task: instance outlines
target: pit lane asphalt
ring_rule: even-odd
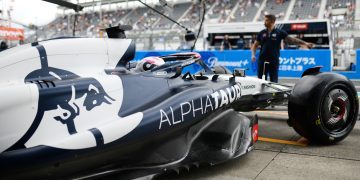
[[[243,113],[249,117],[253,117],[257,113],[259,117],[259,135],[265,141],[258,141],[255,146],[254,150],[244,156],[225,163],[212,166],[200,166],[199,168],[193,167],[188,171],[184,169],[178,174],[174,173],[161,176],[156,179],[210,179],[233,180],[244,179],[306,179],[326,180],[333,179],[359,179],[360,175],[360,119],[359,117],[356,126],[346,139],[334,145],[328,146],[324,146],[312,144],[308,144],[306,140],[298,135],[292,128],[287,125],[286,121],[288,118],[286,106],[276,106],[273,108],[269,108],[252,112]],[[287,141],[303,144],[304,146],[286,144]],[[354,86],[360,86],[360,81],[356,81]],[[284,143],[278,143],[278,140],[285,140]]]

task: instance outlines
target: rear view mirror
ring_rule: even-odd
[[[233,72],[233,76],[244,77],[246,76],[245,71],[246,70],[248,69],[235,68]]]

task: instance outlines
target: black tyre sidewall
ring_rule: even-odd
[[[333,77],[324,79],[319,76],[319,81],[323,81],[311,90],[304,93],[309,93],[311,94],[310,98],[301,105],[298,103],[291,102],[291,97],[289,103],[289,115],[290,121],[296,132],[313,142],[324,144],[332,144],[340,141],[344,139],[352,130],[355,124],[357,119],[358,109],[358,101],[357,94],[356,90],[351,82],[342,78],[340,78],[336,75],[329,75]],[[351,108],[348,109],[349,113],[348,118],[349,123],[347,124],[346,128],[341,131],[337,133],[329,133],[325,128],[323,122],[323,117],[321,117],[321,109],[324,102],[325,98],[332,89],[340,89],[344,91],[347,95],[351,104]]]
[[[318,141],[326,143],[331,143],[340,141],[346,137],[352,130],[356,122],[358,109],[356,96],[357,96],[356,90],[354,90],[349,82],[339,80],[341,81],[335,81],[328,84],[324,87],[322,91],[314,94],[314,105],[312,108],[312,113],[309,113],[311,122],[310,126],[311,126],[312,131],[311,133]],[[324,126],[324,122],[323,116],[321,113],[321,109],[323,105],[325,98],[332,89],[340,89],[344,91],[348,96],[349,100],[351,104],[351,108],[349,109],[348,121],[346,128],[339,132],[335,133],[329,132]]]

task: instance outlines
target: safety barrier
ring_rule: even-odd
[[[280,54],[279,77],[291,77],[296,78],[300,77],[304,70],[316,66],[322,66],[321,72],[331,72],[331,50],[282,50]],[[231,70],[235,68],[249,69],[245,72],[250,76],[255,76],[256,74],[257,65],[251,62],[251,50],[226,50],[224,51],[198,51],[201,55],[203,60],[208,66],[213,67],[214,65],[218,65],[225,66]],[[135,60],[139,60],[145,57],[152,56],[160,56],[178,52],[180,51],[138,51],[135,56]],[[344,75],[351,79],[360,79],[360,69],[358,66],[355,71],[336,71],[336,72]],[[360,65],[360,50],[357,50],[357,60],[356,65]]]

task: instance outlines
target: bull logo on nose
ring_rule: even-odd
[[[107,95],[105,91],[99,82],[95,80],[94,84],[90,84],[88,88],[87,97],[82,105],[85,106],[87,111],[89,111],[93,109],[94,107],[99,106],[103,103],[110,104],[112,103],[110,102],[115,100],[108,95]]]
[[[103,145],[116,140],[125,135],[135,128],[142,120],[143,114],[139,112],[134,114],[121,124],[118,123],[121,118],[118,114],[122,101],[123,92],[121,78],[113,76],[84,77],[80,76],[81,69],[68,67],[74,71],[64,70],[69,66],[60,63],[60,67],[53,67],[49,66],[45,48],[41,45],[35,45],[39,53],[40,68],[30,70],[24,78],[24,82],[32,93],[32,102],[37,100],[37,107],[31,108],[37,111],[30,117],[25,118],[30,123],[17,141],[5,150],[8,151],[37,146],[42,145],[64,149],[80,149]],[[118,126],[132,127],[124,131],[115,131],[110,133],[105,133],[103,127],[108,127],[108,122],[118,122],[114,124]],[[117,86],[112,86],[114,82]]]
[[[65,125],[69,135],[78,133],[75,123],[77,117],[81,115],[82,111],[92,111],[98,107],[107,104],[111,104],[116,101],[114,98],[110,97],[98,80],[94,78],[87,78],[81,77],[69,71],[52,67],[48,67],[32,71],[25,78],[25,83],[30,84],[36,84],[39,91],[39,96],[37,112],[35,117],[31,126],[22,138],[8,150],[23,148],[25,143],[30,139],[37,130],[40,124],[43,120],[48,121],[44,116],[47,111],[52,113],[48,113],[53,120]],[[103,145],[103,142],[99,143]]]
[[[48,73],[41,70],[35,70],[26,77],[26,82],[39,82],[35,80],[42,76],[42,82],[50,81],[54,87],[50,87],[38,85],[39,89],[39,108],[38,113],[43,114],[45,111],[56,110],[61,113],[53,118],[58,121],[67,126],[69,134],[73,134],[77,133],[74,121],[76,117],[80,115],[80,106],[83,106],[88,112],[103,104],[110,104],[115,100],[107,94],[101,84],[94,78],[83,78],[71,72],[65,70],[49,67],[48,69]],[[83,104],[76,104],[75,99],[84,98]]]

